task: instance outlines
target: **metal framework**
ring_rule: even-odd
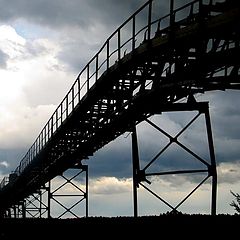
[[[22,201],[20,201],[5,211],[5,218],[62,218],[66,216],[70,217],[79,218],[83,216],[88,217],[88,165],[77,164],[74,168],[70,169],[71,171],[66,174],[66,172],[48,182],[44,186],[40,188],[35,192],[31,194]],[[64,210],[60,213],[56,213],[56,205],[59,205]],[[85,184],[84,188],[79,186],[79,177],[82,182],[85,177]],[[67,189],[70,185],[71,191]],[[71,200],[75,201],[73,204]],[[53,206],[55,202],[55,209]],[[85,210],[81,212],[84,207]],[[51,186],[55,184],[55,187]]]
[[[132,146],[133,180],[133,196],[134,216],[137,217],[138,215],[138,196],[137,191],[139,187],[142,187],[165,204],[171,209],[171,212],[176,213],[181,205],[203,184],[212,176],[212,187],[211,214],[216,215],[217,186],[217,176],[216,165],[212,132],[209,111],[208,107],[208,103],[204,102],[200,102],[198,103],[194,101],[193,103],[176,103],[165,107],[161,112],[194,111],[199,111],[192,119],[179,133],[174,136],[171,135],[164,130],[148,119],[145,120],[149,124],[162,134],[166,136],[170,140],[149,162],[145,167],[141,168],[140,163],[136,126],[134,126],[132,133]],[[143,183],[145,182],[149,184],[151,183],[148,179],[148,177],[155,176],[171,175],[184,174],[193,174],[204,173],[208,173],[201,182],[185,197],[175,206],[172,206],[171,204],[149,188]],[[204,169],[179,170],[159,172],[146,172],[153,163],[161,158],[162,154],[166,152],[173,143],[177,144],[181,148],[191,155],[205,167]],[[202,115],[206,116],[205,117],[206,129],[208,142],[210,163],[208,160],[204,159],[197,154],[193,152],[190,148],[183,144],[179,141],[179,137]]]
[[[29,197],[25,198],[24,206],[23,211],[23,218],[46,218],[50,209],[47,203],[48,194],[49,188],[45,186],[42,186],[36,193],[32,193]]]
[[[79,165],[81,166],[77,166],[73,169],[71,170],[77,170],[71,175],[73,176],[68,176],[63,174],[60,176],[63,181],[61,184],[54,188],[51,187],[51,182],[49,182],[49,194],[48,205],[51,210],[50,206],[51,206],[55,203],[60,206],[63,210],[60,214],[55,214],[54,213],[54,218],[63,218],[67,216],[68,214],[68,217],[73,217],[78,218],[82,217],[84,213],[81,213],[80,208],[83,205],[84,208],[84,202],[82,201],[85,201],[85,217],[88,217],[88,166],[86,165]],[[78,183],[73,181],[76,180],[83,174],[85,175],[85,185],[84,189],[77,184]],[[48,217],[48,218],[53,217],[50,213],[50,211],[49,210]],[[68,200],[73,200],[73,202],[69,203]],[[67,189],[70,185],[71,191]],[[79,207],[76,211],[75,207]],[[66,200],[67,198],[67,202],[62,201]]]

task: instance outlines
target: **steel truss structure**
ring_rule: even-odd
[[[42,186],[36,193],[32,193],[29,197],[25,198],[25,203],[23,206],[23,211],[22,213],[24,218],[28,217],[29,218],[40,218],[47,217],[50,210],[49,205],[48,207],[47,200],[48,196],[49,188],[45,186]]]
[[[12,206],[5,213],[5,218],[60,218],[64,218],[67,214],[69,218],[70,217],[79,218],[84,216],[88,218],[88,166],[80,164],[75,166],[76,167],[69,170],[73,170],[68,173],[69,174],[64,173],[58,176],[50,181],[33,193],[23,200]],[[84,179],[85,177],[85,187],[79,186],[79,178]],[[61,213],[56,213],[56,205],[59,205],[64,210],[59,212]],[[68,187],[69,189],[69,185],[71,190],[70,192],[65,188]],[[85,210],[81,212],[80,208]],[[58,185],[54,187],[52,185]]]
[[[49,182],[49,206],[53,205],[53,203],[55,203],[60,206],[63,210],[62,212],[57,215],[55,214],[54,218],[62,218],[66,217],[67,214],[69,218],[70,217],[73,217],[78,218],[84,216],[80,214],[80,209],[79,211],[80,206],[84,205],[84,200],[85,202],[85,217],[88,217],[88,166],[86,165],[75,166],[74,170],[76,170],[72,176],[68,176],[63,174],[60,176],[63,181],[59,186],[55,188],[51,188],[51,182]],[[85,184],[84,189],[75,182],[73,181],[76,179],[81,175],[82,175],[85,174]],[[67,197],[67,200],[73,200],[73,203],[68,203],[68,201],[66,205],[63,200],[66,200]],[[65,188],[70,186],[72,190],[68,194],[68,190]],[[49,213],[48,217],[54,216]],[[74,211],[75,207],[78,207],[78,209]]]
[[[192,119],[179,133],[174,136],[171,135],[164,130],[148,119],[145,120],[149,124],[162,134],[166,136],[170,140],[149,162],[145,167],[141,168],[140,165],[140,161],[138,145],[137,131],[135,125],[132,133],[132,154],[133,176],[133,196],[134,216],[137,217],[138,215],[138,188],[142,187],[158,199],[165,204],[171,209],[171,213],[176,213],[181,205],[203,184],[211,177],[212,179],[212,187],[211,214],[216,215],[217,184],[217,174],[213,140],[211,124],[209,110],[207,102],[194,102],[182,103],[176,103],[165,107],[161,112],[168,112],[199,111]],[[201,182],[185,197],[175,206],[172,206],[171,204],[149,188],[149,187],[144,184],[144,182],[150,184],[150,182],[147,177],[168,175],[187,174],[205,173],[207,174]],[[179,170],[159,172],[147,172],[150,166],[162,156],[162,154],[166,152],[173,143],[177,144],[181,148],[191,155],[205,167],[204,169]],[[188,147],[179,141],[179,137],[202,115],[204,115],[205,119],[207,136],[208,140],[209,154],[210,162],[204,159],[194,152]]]
[[[224,0],[194,0],[178,8],[174,8],[174,1],[170,0],[170,12],[164,16],[159,16],[160,8],[159,0],[149,0],[112,33],[101,48],[82,70],[77,77],[72,86],[47,122],[38,136],[15,170],[0,182],[0,217],[5,216],[7,211],[13,206],[17,206],[12,212],[17,215],[21,208],[23,200],[34,194],[37,195],[42,186],[88,157],[124,133],[131,132],[135,125],[145,120],[152,126],[169,138],[170,146],[173,142],[190,153],[192,151],[186,148],[179,143],[178,135],[173,137],[147,119],[151,116],[166,111],[184,111],[189,108],[193,110],[200,108],[201,103],[189,105],[177,105],[179,101],[200,93],[217,90],[233,89],[240,90],[240,62],[239,58],[240,50],[240,1]],[[213,180],[212,203],[212,214],[216,214],[216,172],[210,122],[207,111],[201,108],[200,112],[205,115],[211,159],[210,165],[204,160],[192,153],[207,169],[195,171],[201,173],[206,172]],[[135,216],[137,215],[137,197],[136,190],[138,186],[147,187],[142,183],[151,176],[146,173],[146,168],[140,169],[135,132],[133,130],[133,160]],[[50,202],[58,203],[60,197],[54,191]],[[174,206],[168,205],[174,212],[180,205]],[[87,200],[87,195],[80,191],[81,197]],[[72,212],[72,207],[63,209]],[[47,204],[41,206],[50,210]],[[159,173],[151,175],[162,175],[168,173]],[[183,171],[173,174],[187,173]],[[29,204],[29,212],[33,212]]]

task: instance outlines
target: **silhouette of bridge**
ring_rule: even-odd
[[[86,186],[84,190],[78,188],[80,201],[86,200],[86,216],[88,216],[88,170],[87,165],[83,165],[82,161],[110,142],[126,132],[132,132],[132,156],[133,176],[134,216],[138,216],[137,203],[137,189],[141,186],[150,192],[167,205],[174,211],[209,178],[212,178],[212,197],[211,214],[216,215],[216,202],[217,180],[216,166],[210,120],[207,102],[197,102],[194,97],[198,93],[202,93],[213,90],[240,89],[239,69],[240,63],[239,56],[240,52],[239,43],[240,39],[239,30],[240,14],[239,1],[231,1],[195,0],[177,9],[174,6],[174,1],[170,0],[170,12],[165,16],[158,16],[161,11],[158,0],[149,0],[121,25],[106,41],[102,47],[83,69],[77,77],[71,88],[50,118],[14,172],[2,180],[0,188],[0,212],[2,217],[26,217],[26,213],[31,211],[27,204],[31,195],[43,205],[38,210],[45,209],[50,218],[50,200],[54,198],[54,194],[51,190],[50,181],[55,177],[62,174],[68,169],[79,169],[79,174],[86,173]],[[148,177],[155,175],[178,174],[188,173],[206,173],[206,178],[175,207],[167,202],[148,188],[143,183],[149,181]],[[202,169],[187,170],[153,173],[146,173],[147,169],[173,142],[197,159],[205,167]],[[169,139],[169,143],[153,158],[145,168],[140,169],[136,125],[144,120]],[[210,163],[199,156],[180,142],[178,138],[202,113],[205,117],[210,157]],[[174,137],[149,120],[150,116],[169,111],[198,111],[197,115]],[[46,205],[35,194],[41,197],[44,190],[48,193],[48,199]],[[78,174],[70,179],[65,178],[66,182],[71,182]],[[71,208],[64,208],[71,213]]]

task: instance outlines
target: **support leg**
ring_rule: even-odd
[[[134,213],[134,217],[138,217],[138,202],[137,197],[138,179],[138,173],[140,168],[139,163],[139,159],[138,146],[137,137],[136,126],[134,126],[132,134],[132,156],[133,174],[133,201]]]
[[[209,173],[212,177],[212,196],[211,213],[212,215],[216,215],[216,210],[217,192],[217,177],[216,164],[214,148],[212,132],[211,126],[211,122],[210,118],[209,109],[207,109],[205,113],[206,124],[208,139],[209,149],[210,153],[211,165],[210,173]]]

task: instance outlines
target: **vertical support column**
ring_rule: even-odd
[[[42,194],[40,189],[39,200],[39,217],[42,218],[42,213],[43,215],[42,210],[43,206],[42,199]]]
[[[47,200],[47,218],[51,218],[51,210],[50,212],[51,206],[51,180],[49,180],[47,190],[48,195]]]
[[[205,111],[205,116],[207,132],[208,140],[210,155],[211,165],[211,169],[209,169],[209,175],[212,176],[212,198],[211,209],[211,213],[212,215],[216,215],[216,210],[217,192],[217,177],[216,164],[214,148],[213,138],[212,133],[211,123],[209,111],[208,107]]]
[[[85,193],[86,205],[86,219],[88,216],[88,207],[89,209],[88,202],[88,165],[84,165],[86,173],[86,189]]]
[[[21,205],[22,207],[22,218],[24,218],[25,220],[26,216],[26,202],[24,199]]]
[[[133,201],[134,213],[134,217],[138,217],[138,202],[137,197],[138,179],[138,175],[140,168],[139,159],[138,144],[137,137],[136,126],[133,127],[132,136],[132,157],[133,175]]]

